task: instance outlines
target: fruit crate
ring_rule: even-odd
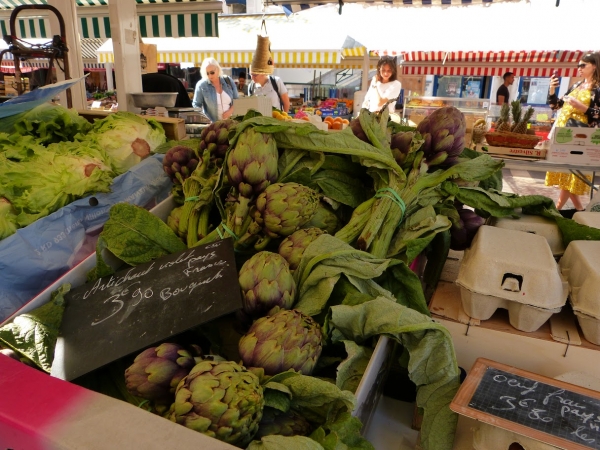
[[[378,340],[364,374],[355,393],[356,399],[356,406],[352,415],[359,418],[363,424],[362,432],[363,436],[367,430],[381,396],[390,371],[392,360],[391,355],[395,345],[394,341],[382,335]],[[97,254],[93,253],[71,270],[56,281],[14,314],[11,318],[30,311],[47,303],[51,298],[51,294],[64,284],[69,283],[74,288],[81,286],[87,281],[87,273],[95,267]],[[171,211],[176,205],[174,199],[170,196],[149,211],[165,222]],[[214,440],[215,445],[197,448],[206,448],[217,449],[230,447],[218,447],[217,444],[228,445]],[[122,427],[114,431],[121,434],[129,425],[124,420]],[[3,411],[0,405],[0,436],[2,431],[1,422],[3,413],[9,415],[9,411]],[[106,447],[97,443],[98,447],[84,447],[88,450],[100,450]],[[113,400],[118,403],[123,403],[127,406],[132,406],[118,400]],[[191,431],[180,425],[175,425],[187,431]],[[101,395],[87,390],[88,394]],[[3,383],[0,379],[0,392]],[[174,436],[178,436],[175,428]],[[149,413],[150,416],[157,417]],[[146,443],[143,439],[141,442]]]
[[[485,136],[487,143],[493,146],[504,147],[520,148],[533,149],[538,144],[542,137],[536,135],[524,134],[509,132],[495,131],[486,133]]]

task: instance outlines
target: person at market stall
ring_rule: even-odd
[[[496,93],[496,104],[501,105],[505,103],[509,103],[509,92],[508,87],[514,83],[515,75],[511,72],[506,72],[503,76],[504,81],[502,85],[498,89]]]
[[[238,76],[238,80],[237,85],[238,94],[240,94],[244,96],[247,95],[247,89],[248,87],[246,83],[246,73],[244,72],[240,72]]]
[[[288,113],[290,106],[290,102],[287,88],[281,79],[276,76],[263,73],[258,73],[251,68],[251,76],[252,80],[248,87],[248,95],[264,95],[270,98],[273,106],[274,107],[282,111]]]
[[[201,70],[202,79],[196,85],[192,103],[194,107],[202,109],[212,122],[230,118],[233,113],[233,100],[238,98],[238,92],[234,82],[229,76],[223,75],[221,67],[217,61],[213,58],[207,58],[202,61]]]
[[[584,79],[574,84],[560,100],[558,97],[556,91],[560,81],[556,75],[551,76],[548,101],[552,109],[560,109],[554,127],[577,126],[600,127],[600,52],[584,54],[577,66],[578,76]],[[589,194],[590,186],[577,176],[567,173],[547,172],[545,180],[545,186],[559,186],[560,192],[556,207],[559,211],[570,198],[576,210],[583,210],[579,196]],[[589,175],[585,177],[591,184],[593,178]]]
[[[397,67],[395,58],[390,56],[382,56],[378,62],[377,67],[377,73],[373,78],[362,105],[362,108],[366,108],[372,112],[377,112],[388,102],[399,97],[401,89],[401,83],[397,79]],[[395,106],[396,102],[392,102],[387,106],[392,114],[395,110]]]

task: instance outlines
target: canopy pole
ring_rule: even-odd
[[[369,64],[369,52],[366,48],[363,57],[363,64],[362,77],[361,90],[366,92],[368,88],[368,84]]]
[[[107,91],[114,91],[115,89],[114,85],[113,72],[113,63],[109,62],[103,64],[105,68],[106,72]]]
[[[65,30],[66,43],[68,50],[66,57],[68,60],[69,76],[73,79],[79,78],[84,76],[83,65],[83,60],[79,36],[79,22],[76,9],[76,3],[71,0],[49,0],[48,4],[55,7],[60,13],[66,25]],[[74,85],[70,88],[72,108],[81,110],[85,110],[87,106],[87,102],[85,86],[85,82],[81,82]],[[60,34],[60,27],[58,19],[54,14],[49,14],[49,22],[52,35]],[[64,81],[66,76],[55,61],[55,70],[57,81]],[[59,96],[60,104],[67,108],[67,94],[64,90]]]
[[[140,109],[135,107],[129,93],[142,92],[140,53],[140,40],[136,7],[136,1],[118,2],[114,1],[108,4],[114,56],[114,63],[117,69],[115,73],[119,110],[139,113]]]

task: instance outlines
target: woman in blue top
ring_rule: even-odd
[[[238,99],[238,94],[236,86],[231,78],[222,74],[222,70],[218,62],[213,58],[207,58],[202,61],[201,70],[202,79],[197,83],[192,103],[194,107],[201,108],[205,114],[209,117],[212,122],[219,120],[228,119],[233,114],[233,99]]]

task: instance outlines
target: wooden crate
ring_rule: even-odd
[[[172,140],[181,140],[186,138],[185,122],[184,119],[167,117],[151,116],[146,116],[140,115],[140,117],[147,118],[152,118],[159,122],[164,128],[167,139]],[[95,119],[100,119],[112,113],[111,111],[89,110],[77,110],[78,114],[93,123]]]

